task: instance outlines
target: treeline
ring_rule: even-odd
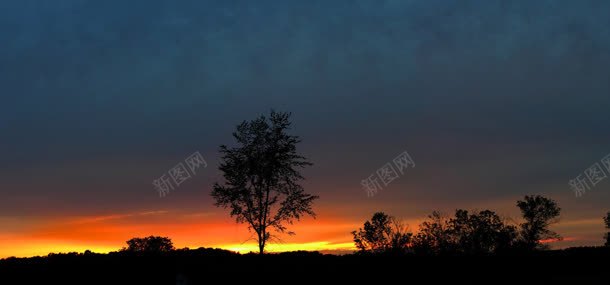
[[[357,249],[356,255],[422,255],[426,256],[449,255],[485,255],[520,254],[548,249],[548,242],[563,240],[560,234],[550,230],[550,226],[558,221],[562,209],[551,199],[538,195],[526,196],[515,203],[522,213],[523,223],[515,223],[507,221],[491,210],[470,211],[457,208],[453,216],[446,216],[435,210],[419,227],[419,232],[413,233],[401,220],[382,212],[375,213],[370,220],[365,222],[362,228],[352,232],[354,242]],[[136,237],[126,241],[127,246],[118,251],[106,255],[111,256],[237,256],[241,254],[227,250],[208,248],[191,249],[187,248],[177,249],[169,237],[149,236],[147,237]],[[107,254],[97,254],[88,250],[83,253],[68,253],[60,254],[50,253],[46,258],[50,259],[83,256],[101,256]],[[602,220],[609,231],[604,235],[605,246],[610,249],[610,211]],[[319,252],[299,251],[275,254],[286,256],[319,256]],[[573,248],[562,251],[565,252],[584,249]],[[590,247],[589,253],[594,252],[595,247]],[[41,259],[45,257],[34,257],[29,260]],[[18,259],[8,257],[5,261]]]
[[[456,210],[454,216],[447,216],[435,211],[419,226],[419,232],[415,233],[410,232],[407,226],[399,220],[383,212],[375,213],[370,221],[366,221],[363,227],[352,233],[359,254],[394,254],[439,255],[480,255],[524,253],[539,250],[548,249],[548,242],[563,240],[560,235],[550,230],[550,226],[558,221],[561,211],[556,202],[551,199],[537,195],[535,196],[525,196],[523,200],[517,201],[516,205],[520,210],[524,222],[517,224],[508,222],[493,211],[487,210],[471,212],[461,209]],[[610,211],[604,219],[606,228],[610,229]],[[606,246],[610,246],[610,233],[605,234]]]

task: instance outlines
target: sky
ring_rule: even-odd
[[[566,239],[552,244],[554,248],[603,244],[603,217],[610,208],[610,179],[600,180],[578,198],[567,182],[577,177],[610,154],[609,124],[610,88],[610,2],[606,1],[339,0],[335,1],[177,1],[9,0],[0,2],[0,257],[25,256],[90,249],[101,252],[119,250],[132,236],[169,235],[177,247],[220,247],[245,252],[256,247],[244,225],[235,224],[226,210],[215,207],[210,194],[213,183],[221,181],[219,145],[235,145],[231,135],[236,125],[274,110],[292,112],[292,133],[303,138],[298,150],[315,165],[304,170],[306,192],[321,196],[314,206],[317,218],[306,218],[290,228],[298,233],[270,246],[270,250],[352,250],[351,232],[380,210],[405,220],[413,230],[434,209],[450,214],[457,209],[492,209],[509,221],[520,222],[516,201],[527,195],[541,194],[557,201],[562,210],[560,222],[552,227]],[[162,198],[151,183],[198,151],[208,164]],[[361,182],[406,150],[415,163],[369,198]]]

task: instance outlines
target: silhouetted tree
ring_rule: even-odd
[[[233,148],[221,145],[222,161],[219,168],[223,173],[224,184],[215,183],[212,194],[217,206],[231,209],[231,216],[235,218],[238,223],[247,223],[249,229],[255,232],[260,254],[264,253],[265,246],[272,236],[270,230],[274,230],[279,233],[295,234],[287,230],[285,223],[292,224],[294,220],[299,220],[304,213],[316,217],[311,205],[318,196],[306,194],[303,189],[298,183],[303,178],[298,169],[312,164],[304,157],[297,153],[296,146],[300,141],[299,137],[287,134],[291,124],[289,113],[280,113],[272,111],[269,118],[262,116],[249,122],[245,121],[239,125],[233,135],[237,142],[238,146]]]
[[[428,220],[419,225],[419,231],[413,239],[413,248],[416,253],[423,254],[440,254],[450,252],[454,250],[454,247],[451,241],[451,237],[449,229],[448,219],[438,211],[434,211],[431,215],[428,216]]]
[[[512,247],[517,235],[516,228],[510,225],[506,225],[502,220],[495,212],[488,210],[481,211],[478,213],[469,214],[467,210],[456,210],[455,217],[448,221],[448,229],[450,240],[457,251],[470,254],[483,254],[496,253],[510,249]]]
[[[361,252],[382,253],[392,253],[399,254],[407,252],[413,234],[408,232],[408,228],[399,220],[382,212],[378,212],[373,215],[372,220],[364,222],[364,227],[352,232],[354,239],[355,245]]]
[[[494,211],[486,210],[471,214],[465,210],[458,209],[453,218],[448,218],[436,211],[431,214],[428,219],[421,224],[419,233],[413,238],[413,248],[416,253],[423,254],[487,254],[505,252],[513,247],[517,236],[517,232],[514,226],[505,224],[499,216]]]
[[[151,236],[143,238],[133,238],[127,241],[128,248],[123,248],[123,251],[134,252],[168,252],[174,250],[173,244],[170,238],[157,236]]]
[[[610,230],[610,212],[608,212],[604,218],[604,223],[606,227],[606,229]],[[606,240],[605,246],[610,246],[610,232],[607,232],[604,236],[604,237]]]
[[[541,196],[537,195],[535,196],[525,196],[524,200],[517,201],[517,205],[521,211],[525,222],[520,225],[521,229],[520,233],[521,241],[526,249],[542,249],[547,248],[539,241],[546,239],[561,239],[560,235],[550,230],[549,227],[551,224],[556,223],[561,211],[554,200]]]

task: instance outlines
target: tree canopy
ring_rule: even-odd
[[[554,200],[542,196],[536,195],[534,196],[525,196],[523,200],[518,201],[517,205],[520,209],[525,222],[520,225],[521,229],[520,235],[522,244],[528,249],[541,248],[547,247],[540,242],[543,240],[554,239],[558,240],[562,237],[560,235],[549,229],[550,225],[556,223],[561,211]]]
[[[457,209],[452,217],[444,215],[437,211],[429,215],[427,219],[419,225],[419,230],[415,235],[406,232],[406,228],[394,218],[382,212],[375,213],[370,221],[366,221],[363,228],[353,232],[355,246],[361,251],[376,253],[386,252],[392,249],[397,249],[402,252],[411,252],[422,255],[440,255],[451,254],[484,255],[504,253],[516,250],[526,250],[547,249],[543,244],[544,239],[560,239],[559,235],[549,229],[550,225],[555,222],[561,210],[553,200],[540,196],[525,196],[524,200],[517,201],[517,205],[521,210],[525,221],[517,226],[512,223],[507,222],[492,210],[471,211]],[[605,220],[608,227],[610,220],[610,212]]]
[[[153,236],[141,238],[133,238],[127,241],[127,248],[124,248],[123,251],[134,252],[168,252],[174,250],[173,242],[167,237]]]
[[[412,235],[404,224],[399,220],[382,212],[378,212],[373,215],[370,221],[366,221],[363,226],[364,227],[352,232],[354,238],[355,246],[362,252],[385,253],[403,253],[408,250]]]
[[[235,218],[238,223],[246,223],[249,229],[255,232],[260,254],[264,253],[264,249],[268,241],[277,236],[271,232],[295,234],[287,229],[287,224],[291,224],[305,215],[316,216],[311,206],[318,196],[307,194],[299,183],[304,178],[299,171],[304,167],[312,165],[306,158],[297,152],[296,147],[300,140],[298,136],[288,134],[291,125],[289,113],[271,111],[269,118],[263,115],[256,119],[242,122],[233,134],[237,144],[235,147],[221,146],[220,151],[222,155],[220,168],[224,178],[224,183],[215,183],[212,194],[216,206],[231,209],[230,215]]]

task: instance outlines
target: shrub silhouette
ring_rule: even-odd
[[[151,236],[143,238],[132,238],[126,242],[128,246],[121,251],[130,252],[144,252],[148,253],[163,252],[168,252],[174,250],[173,244],[170,238],[157,236]]]

